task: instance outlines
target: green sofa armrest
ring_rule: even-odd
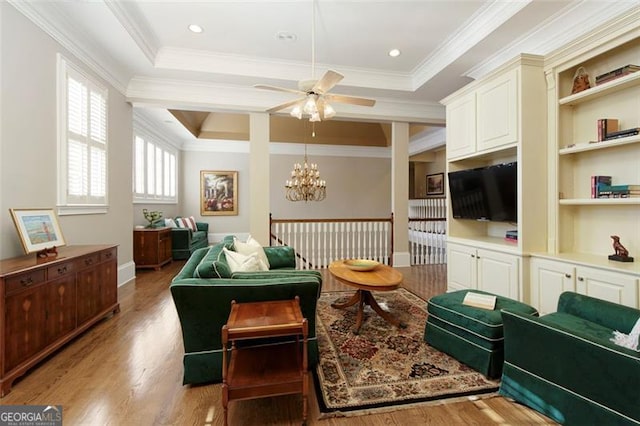
[[[199,231],[205,231],[207,234],[209,229],[209,224],[205,222],[196,222],[196,229]]]
[[[573,292],[564,292],[559,296],[557,311],[562,312],[585,319],[613,330],[617,330],[626,334],[630,332],[636,322],[640,317],[640,311],[634,308],[618,304]]]
[[[291,268],[295,268],[296,266],[295,250],[289,246],[270,246],[266,247],[263,247],[264,250],[270,265],[270,269]]]
[[[637,391],[637,385],[640,381],[640,354],[632,350],[614,345],[602,337],[588,338],[589,331],[595,335],[605,333],[604,328],[594,324],[591,330],[574,330],[564,325],[582,322],[587,326],[587,320],[572,318],[563,313],[546,315],[538,318],[503,310],[505,363],[500,393],[534,408],[563,424],[610,424],[613,419],[633,418],[640,421],[640,395]]]

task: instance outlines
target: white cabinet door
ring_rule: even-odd
[[[576,269],[576,291],[579,293],[624,305],[638,308],[638,279],[632,276],[593,268],[577,266]]]
[[[506,297],[516,300],[520,300],[518,275],[519,271],[519,257],[487,250],[478,249],[476,257],[477,265],[478,289]]]
[[[513,70],[481,86],[476,93],[476,112],[477,120],[476,127],[477,131],[476,144],[476,150],[480,151],[518,142],[518,72]]]
[[[468,246],[449,243],[447,245],[447,261],[448,291],[452,291],[464,289],[477,289],[476,249]]]
[[[530,286],[531,300],[531,304],[539,311],[541,315],[549,313],[556,312],[558,300],[561,293],[565,291],[575,291],[575,266],[562,262],[557,262],[544,259],[533,258],[531,261],[531,281]]]
[[[475,93],[471,93],[447,105],[446,114],[447,154],[447,158],[453,158],[474,153],[476,149],[476,116]]]

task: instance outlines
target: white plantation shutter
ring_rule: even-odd
[[[159,138],[142,123],[138,122],[134,113],[134,168],[133,172],[134,192],[134,201],[141,202],[177,202],[176,192],[177,172],[176,150],[167,143],[159,143]]]
[[[135,140],[134,163],[135,161],[134,170],[134,193],[137,197],[144,196],[145,192],[145,161],[144,154],[145,150],[144,147],[145,141],[140,137],[136,135]]]
[[[60,207],[87,206],[98,206],[105,207],[107,203],[107,149],[108,145],[107,108],[107,89],[75,68],[63,58],[59,56],[59,96],[62,109],[59,113],[60,136],[59,141],[59,203]]]

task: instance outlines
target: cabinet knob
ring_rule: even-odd
[[[567,278],[571,278],[572,277],[571,274],[567,274],[569,273],[565,274],[566,279]]]
[[[476,256],[473,254],[471,254],[471,258],[475,258]]]
[[[582,281],[580,282],[584,281],[584,278],[583,277],[578,277],[578,281]]]
[[[67,272],[67,266],[63,266],[65,267],[61,267],[57,269],[58,274],[63,274]]]
[[[85,265],[89,266],[90,265],[93,263],[93,259],[91,258],[87,259],[85,259]]]
[[[28,286],[34,283],[32,277],[28,277],[20,280],[20,284],[23,286]]]

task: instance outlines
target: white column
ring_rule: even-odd
[[[250,235],[264,246],[268,246],[270,238],[269,221],[270,203],[269,184],[270,180],[269,135],[270,131],[269,124],[269,113],[250,113],[250,133],[249,140],[250,144],[249,165],[249,219]]]
[[[406,267],[410,266],[410,260],[408,234],[408,209],[409,187],[409,156],[408,152],[409,140],[409,123],[392,122],[392,127],[392,196],[392,211],[394,215],[394,227],[393,232],[394,240],[393,267]]]

